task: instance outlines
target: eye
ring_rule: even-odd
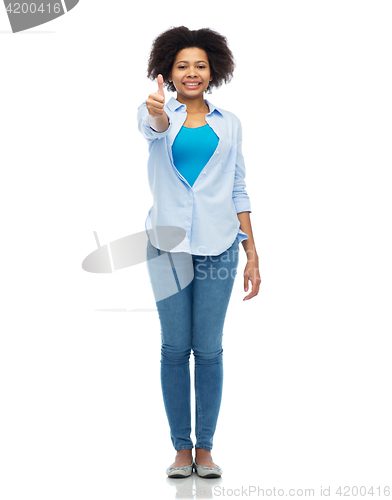
[[[206,67],[207,66],[201,65],[199,65],[198,68],[205,69]],[[186,67],[183,65],[177,67],[178,69],[182,69]]]

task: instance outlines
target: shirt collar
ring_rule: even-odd
[[[170,97],[172,98],[168,101],[167,106],[172,112],[174,112],[181,108],[185,111],[186,111],[186,105],[181,103],[174,98],[175,97]],[[221,111],[216,106],[206,99],[204,99],[210,110],[210,114],[211,114],[215,111],[216,111],[222,115]]]

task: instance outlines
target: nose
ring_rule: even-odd
[[[195,68],[190,68],[188,74],[189,77],[192,77],[197,76],[197,72]]]

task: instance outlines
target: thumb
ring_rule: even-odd
[[[163,76],[160,74],[159,73],[157,78],[158,86],[158,91],[157,93],[163,97],[165,96],[164,94],[163,85],[164,79],[163,81]]]

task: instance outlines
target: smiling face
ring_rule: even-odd
[[[206,52],[202,49],[195,47],[183,49],[177,53],[169,80],[172,81],[177,91],[177,100],[199,99],[203,99],[203,93],[207,88],[212,77],[210,70],[210,66]]]

